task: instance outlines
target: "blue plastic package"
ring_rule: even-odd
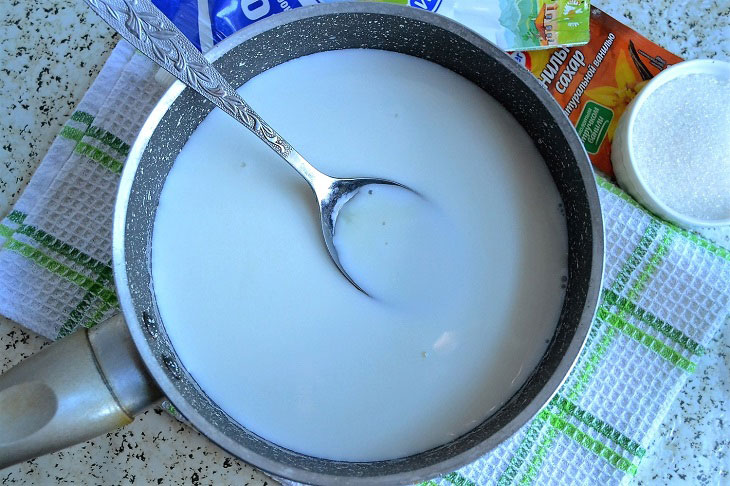
[[[278,13],[302,6],[343,0],[151,0],[198,48],[205,52],[229,35],[259,20]],[[408,4],[413,7],[433,11],[437,10],[443,0],[388,0],[394,3]]]
[[[198,48],[205,52],[229,35],[259,20],[268,16],[305,5],[321,3],[317,0],[151,0]]]

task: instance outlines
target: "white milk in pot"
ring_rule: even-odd
[[[402,182],[419,193],[415,198],[378,187],[373,194],[362,192],[344,208],[335,238],[345,266],[370,296],[358,291],[339,273],[324,247],[314,197],[304,180],[256,137],[217,108],[202,122],[180,153],[164,185],[154,226],[152,257],[154,288],[163,322],[179,358],[207,395],[235,420],[253,432],[281,446],[309,455],[340,460],[365,461],[403,457],[441,445],[471,430],[510,398],[536,366],[553,335],[562,305],[567,264],[567,234],[559,194],[542,159],[526,132],[506,110],[477,86],[439,65],[405,55],[371,49],[320,53],[291,61],[258,75],[239,90],[242,96],[314,165],[332,176],[375,176]]]

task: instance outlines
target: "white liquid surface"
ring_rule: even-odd
[[[370,206],[368,224],[338,225],[338,240],[354,245],[344,256],[378,298],[369,298],[350,285],[331,262],[323,244],[313,195],[302,179],[258,139],[216,108],[185,145],[166,181],[157,211],[152,246],[152,272],[161,316],[179,358],[207,394],[236,421],[270,441],[305,454],[341,460],[376,460],[407,456],[458,438],[489,416],[518,389],[537,364],[553,334],[562,304],[561,280],[567,273],[567,236],[558,193],[542,160],[527,134],[499,104],[472,83],[439,66],[417,58],[383,51],[351,50],[317,54],[285,63],[252,79],[239,90],[255,109],[323,172],[340,176],[374,176],[396,180],[416,190],[433,206],[413,206],[396,195],[378,194],[386,203]],[[377,241],[394,241],[393,251],[362,251]],[[411,233],[429,238],[418,242],[415,258],[408,250]],[[395,274],[376,262],[389,261],[410,271]],[[386,222],[384,233],[373,232],[379,218]],[[388,198],[402,205],[388,215]],[[441,232],[434,232],[433,221],[444,223]]]

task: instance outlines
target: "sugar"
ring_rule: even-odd
[[[647,97],[637,114],[632,133],[637,169],[655,196],[669,207],[682,214],[703,220],[716,220],[730,217],[730,108],[727,102],[730,98],[730,81],[721,79],[709,74],[691,74],[671,80],[659,87]]]

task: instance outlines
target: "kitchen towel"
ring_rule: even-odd
[[[586,345],[572,373],[553,400],[533,420],[495,450],[474,463],[424,484],[478,485],[523,483],[550,484],[618,484],[635,474],[658,427],[689,373],[693,373],[711,338],[730,312],[730,252],[696,235],[656,219],[609,181],[597,178],[604,219],[606,242],[606,267],[601,301]],[[111,221],[117,181],[131,143],[155,102],[164,90],[153,78],[158,68],[124,42],[119,43],[94,83],[60,133],[13,210],[0,224],[0,313],[51,339],[65,336],[79,326],[93,326],[118,310],[111,269]]]

